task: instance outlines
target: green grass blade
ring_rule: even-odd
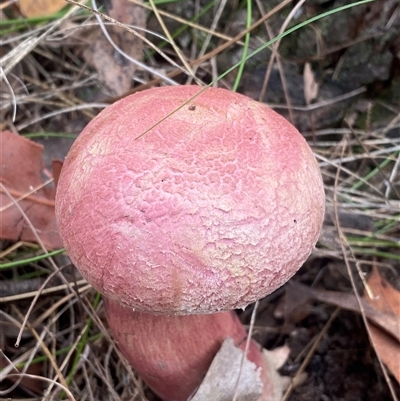
[[[243,48],[242,59],[239,66],[238,71],[232,90],[236,92],[239,86],[243,73],[246,61],[247,61],[246,57],[248,52],[250,41],[250,32],[248,32],[245,36],[244,46]],[[247,0],[247,14],[246,29],[247,29],[251,26],[252,20],[252,0]]]
[[[42,260],[46,259],[50,257],[58,255],[66,251],[64,250],[66,249],[60,249],[51,252],[39,255],[21,260],[18,260],[10,262],[0,264],[0,270],[2,269],[11,268],[24,265]]]

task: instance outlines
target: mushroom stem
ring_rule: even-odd
[[[121,351],[135,370],[153,391],[165,401],[187,401],[201,383],[214,357],[220,348],[224,340],[229,337],[233,339],[235,345],[244,350],[247,336],[247,332],[234,312],[226,312],[211,314],[176,316],[158,316],[134,311],[130,308],[125,307],[116,302],[106,298],[105,303],[107,320],[111,331]],[[268,401],[273,393],[273,384],[268,376],[270,369],[265,366],[266,362],[259,344],[252,340],[248,351],[247,358],[261,368],[261,377],[263,384],[263,395],[259,400]]]
[[[296,128],[268,107],[242,95],[217,88],[200,89],[197,85],[155,88],[129,96],[105,109],[85,128],[70,150],[61,173],[56,196],[56,214],[62,240],[73,262],[84,276],[100,293],[116,301],[107,301],[108,317],[111,329],[123,353],[146,382],[165,400],[186,401],[202,380],[213,358],[225,339],[229,337],[243,350],[247,333],[233,313],[211,313],[241,308],[273,292],[293,276],[310,254],[318,239],[324,216],[324,193],[322,177],[312,151]],[[274,388],[271,371],[256,343],[252,342],[247,358],[261,368],[264,384],[262,401],[271,400],[270,390]]]

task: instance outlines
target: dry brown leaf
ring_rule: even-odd
[[[381,359],[388,368],[400,384],[400,293],[390,286],[380,275],[377,269],[374,267],[368,280],[368,284],[374,296],[373,300],[366,295],[360,299],[363,310],[368,320],[372,322],[369,326],[373,344],[376,351]],[[317,290],[295,282],[289,282],[289,291],[299,292],[311,298],[338,306],[344,309],[360,312],[359,306],[355,295],[331,291]]]
[[[304,68],[303,74],[304,86],[304,96],[306,104],[307,105],[308,105],[317,97],[318,93],[318,85],[315,79],[313,71],[312,71],[310,63],[306,62]]]
[[[20,387],[21,386],[25,388],[38,395],[42,394],[43,388],[43,382],[40,380],[36,380],[35,378],[22,375],[22,380],[20,375],[16,369],[13,369],[11,375],[9,376],[2,377],[3,380],[9,380],[11,384],[18,382]],[[43,368],[43,364],[41,363],[30,364],[25,373],[29,375],[35,375],[39,376],[42,372]],[[0,370],[8,366],[9,362],[2,352],[0,352]]]
[[[55,189],[49,186],[43,187],[43,167],[42,156],[43,146],[11,132],[6,131],[0,133],[1,146],[0,155],[0,181],[8,191],[18,203],[33,225],[46,247],[53,249],[61,248],[62,244],[58,234],[54,211],[54,203]],[[20,210],[2,190],[0,196],[0,211],[1,215],[0,238],[15,241],[21,240],[31,242],[37,242],[36,237],[21,214]]]
[[[384,331],[378,327],[374,325],[370,325],[370,331],[372,338],[373,343],[375,350],[383,362],[387,367],[399,384],[400,382],[400,343],[391,336]]]
[[[59,11],[67,5],[66,0],[19,0],[19,4],[20,10],[23,15],[28,18],[39,17],[43,17],[51,15]]]
[[[384,314],[394,314],[397,318],[397,329],[400,334],[400,293],[382,278],[375,266],[368,279],[368,284],[374,296],[373,300],[366,295],[363,299],[376,310],[380,311]],[[379,327],[371,325],[370,330],[375,350],[381,359],[400,384],[400,342],[389,335]]]
[[[324,302],[338,306],[344,309],[360,313],[359,306],[355,295],[332,291],[318,290],[301,284],[297,282],[289,281],[288,285],[289,287],[289,291],[298,291],[309,297],[319,301]],[[383,329],[397,340],[400,341],[399,318],[394,313],[384,312],[376,309],[370,305],[363,299],[360,300],[365,314],[368,319]]]
[[[367,281],[370,288],[374,296],[374,298],[365,297],[366,301],[372,306],[376,309],[384,313],[391,313],[395,315],[400,319],[400,293],[387,282],[380,274],[377,268],[374,266],[369,276]],[[400,329],[400,322],[399,324],[399,331]]]
[[[100,29],[93,31],[89,41],[92,45],[84,54],[85,58],[95,67],[98,72],[100,79],[114,96],[123,96],[131,87],[136,67],[131,61],[121,55],[109,42],[102,31]],[[109,15],[116,20],[127,25],[132,25],[136,27],[145,28],[146,22],[146,17],[144,8],[133,4],[126,0],[112,0]],[[129,32],[120,27],[107,25],[106,28],[114,43],[124,52],[134,59],[138,60],[142,59],[143,45],[142,41]]]

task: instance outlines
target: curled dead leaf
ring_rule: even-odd
[[[23,15],[28,18],[49,16],[59,11],[67,5],[66,0],[19,0],[19,4],[20,10]]]
[[[190,401],[207,401],[211,400],[218,401],[231,401],[234,397],[236,392],[236,401],[257,401],[261,397],[262,391],[262,382],[260,376],[260,369],[256,365],[245,358],[242,366],[243,351],[235,346],[232,339],[228,338],[224,342],[215,357],[203,381],[198,390]],[[238,380],[240,373],[240,380]]]
[[[11,371],[12,374],[2,375],[2,380],[7,380],[11,383],[18,383],[18,386],[22,387],[39,396],[43,390],[43,382],[39,380],[35,380],[34,375],[40,375],[43,369],[43,363],[42,362],[38,363],[32,364],[26,369],[25,374],[19,373],[14,367]],[[10,363],[8,358],[0,351],[0,371],[3,369],[8,367]],[[11,398],[6,398],[9,399],[11,400]]]
[[[227,338],[216,355],[201,385],[191,400],[192,401],[232,401],[236,395],[235,401],[278,401],[281,399],[283,392],[287,387],[290,381],[288,377],[281,376],[277,371],[286,361],[289,355],[290,351],[289,347],[284,346],[271,351],[264,349],[262,351],[262,359],[263,357],[262,369],[255,364],[244,357],[244,351],[235,346],[231,338]],[[268,391],[262,386],[266,386],[265,378],[268,378]]]
[[[11,132],[6,131],[0,133],[1,138],[0,163],[0,181],[2,185],[0,193],[0,216],[2,224],[0,226],[0,238],[15,241],[37,242],[37,237],[28,224],[21,211],[23,211],[35,229],[37,234],[46,247],[53,249],[62,248],[62,244],[59,235],[55,219],[54,206],[55,191],[50,177],[45,184],[42,177],[44,171],[42,158],[43,146]]]
[[[360,309],[355,295],[348,293],[344,293],[333,291],[329,291],[311,288],[296,282],[290,281],[288,284],[290,291],[299,291],[304,293],[304,295],[316,300],[338,306],[344,309],[360,313]],[[362,297],[360,300],[363,311],[368,319],[383,329],[397,340],[400,341],[399,319],[395,314],[381,311],[374,308],[365,301]]]
[[[138,60],[142,59],[143,49],[143,45],[142,41],[121,27],[113,25],[105,27],[113,43],[112,45],[105,35],[102,30],[98,29],[92,32],[88,42],[91,44],[84,53],[85,59],[95,67],[99,75],[100,79],[108,89],[112,95],[121,96],[127,92],[131,87],[136,66],[133,62],[122,55],[116,48],[121,50],[132,58]],[[134,27],[145,28],[146,21],[146,17],[144,8],[133,4],[126,0],[111,0],[109,15],[120,23]]]
[[[387,282],[380,274],[377,268],[374,266],[367,282],[374,296],[372,299],[368,296],[364,296],[365,301],[375,309],[383,314],[387,314],[394,315],[397,320],[397,329],[400,334],[400,293]],[[375,350],[383,362],[391,372],[399,384],[400,382],[400,340],[395,338],[377,326],[371,324],[370,329],[371,337]]]

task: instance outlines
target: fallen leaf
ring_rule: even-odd
[[[393,375],[398,383],[400,384],[400,343],[391,336],[377,326],[370,324],[370,331],[374,348],[377,353],[383,362],[387,367]]]
[[[1,146],[0,155],[0,182],[10,194],[24,212],[36,230],[38,235],[46,247],[53,249],[62,248],[55,219],[54,206],[55,189],[49,185],[45,186],[42,176],[44,170],[42,158],[43,146],[11,132],[6,131],[0,133]],[[0,217],[1,221],[0,230],[0,238],[15,241],[37,242],[37,239],[18,208],[2,188],[0,186]]]
[[[212,363],[202,383],[190,401],[232,401],[235,395],[237,401],[277,401],[281,400],[283,392],[288,386],[291,379],[280,375],[277,370],[284,365],[289,355],[290,350],[287,346],[283,346],[270,351],[263,348],[259,367],[247,358],[243,359],[244,353],[243,349],[236,347],[231,338],[227,338],[214,358]]]
[[[288,291],[299,291],[310,298],[338,306],[344,309],[360,313],[360,308],[355,295],[345,293],[315,289],[290,280],[288,283]],[[361,297],[361,304],[367,318],[390,334],[398,341],[400,341],[399,318],[393,313],[383,312],[374,308]]]
[[[367,282],[374,296],[372,299],[365,294],[364,300],[376,310],[380,311],[384,314],[394,314],[397,318],[397,329],[400,334],[400,293],[389,284],[379,273],[378,269],[374,266]],[[399,384],[400,382],[400,342],[388,334],[377,326],[371,325],[370,329],[372,340],[375,350],[383,362],[391,372]]]
[[[400,319],[400,297],[400,293],[385,280],[380,274],[377,268],[374,266],[368,278],[367,282],[372,292],[374,297],[372,299],[366,296],[364,297],[368,303],[376,309],[384,313],[391,313],[395,315]],[[399,331],[400,329],[400,320],[399,321]]]
[[[306,62],[304,68],[303,74],[304,86],[304,96],[306,104],[307,105],[308,105],[317,97],[318,93],[318,85],[315,79],[313,71],[312,71],[310,63]]]
[[[375,296],[371,299],[367,294],[360,299],[361,305],[366,317],[370,322],[369,328],[371,335],[371,339],[375,350],[383,362],[388,368],[400,384],[400,293],[395,289],[381,277],[376,267],[374,267],[369,277],[368,282],[371,291]],[[311,298],[338,306],[344,309],[355,311],[360,313],[360,307],[354,294],[344,294],[339,292],[319,290],[311,288],[295,282],[289,282],[289,291],[295,291]]]
[[[236,391],[236,401],[258,401],[262,394],[262,382],[260,376],[260,369],[252,362],[245,358],[242,366],[242,362],[244,352],[235,346],[232,339],[228,338],[223,343],[220,349],[214,358],[212,363],[202,383],[191,401],[232,401]],[[240,380],[238,380],[240,372]]]
[[[93,45],[85,51],[84,56],[88,62],[92,64],[98,72],[100,80],[104,83],[113,96],[121,96],[127,92],[131,87],[136,67],[134,63],[123,56],[115,49],[105,36],[100,28],[92,32],[89,42]],[[116,20],[126,25],[142,28],[145,28],[146,21],[146,17],[144,8],[133,4],[126,0],[112,0],[109,15]],[[139,60],[142,58],[143,50],[143,45],[142,41],[129,32],[122,28],[115,25],[106,25],[107,32],[117,47],[134,59]]]
[[[291,382],[291,378],[286,376],[281,376],[278,371],[286,362],[288,358],[290,353],[290,349],[286,346],[282,346],[272,350],[263,349],[263,356],[266,362],[264,364],[264,369],[268,369],[269,371],[267,375],[274,384],[271,389],[271,393],[269,396],[269,400],[281,400],[282,395]]]
[[[29,366],[24,373],[19,373],[14,367],[11,371],[10,374],[2,375],[2,381],[7,380],[11,383],[18,383],[18,385],[34,393],[35,394],[40,395],[43,391],[43,382],[32,377],[34,375],[41,376],[43,369],[43,363],[34,363]],[[1,350],[0,355],[0,371],[5,368],[9,367],[9,361]]]
[[[67,5],[66,0],[19,0],[19,4],[20,10],[23,15],[28,18],[39,17],[43,17],[51,15],[59,11]]]

